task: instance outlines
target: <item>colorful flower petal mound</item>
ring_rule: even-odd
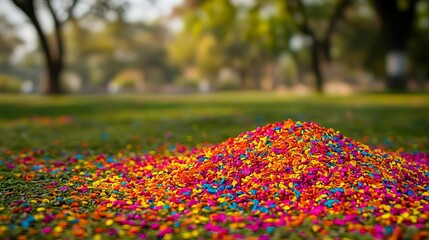
[[[87,238],[92,237],[100,239],[110,238],[219,239],[265,239],[304,238],[308,239],[331,238],[392,238],[427,238],[429,229],[429,153],[402,154],[369,147],[334,131],[309,122],[287,121],[263,126],[207,148],[187,150],[180,146],[173,146],[169,152],[137,155],[120,153],[115,156],[76,154],[65,159],[50,159],[36,151],[9,158],[0,166],[11,173],[0,179],[2,186],[7,186],[7,182],[19,181],[26,186],[33,184],[43,185],[43,191],[11,192],[6,190],[1,192],[8,205],[0,205],[0,234],[1,238],[38,237],[48,235],[55,237]]]

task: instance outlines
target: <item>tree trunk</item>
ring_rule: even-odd
[[[320,63],[321,58],[320,53],[320,42],[313,38],[313,42],[311,47],[312,65],[312,69],[315,76],[316,84],[316,90],[318,93],[322,93],[323,91],[323,86],[324,80],[323,76],[321,72]]]
[[[415,12],[417,3],[420,0],[409,0],[405,9],[401,7],[399,0],[392,0],[386,1],[372,0],[372,3],[382,23],[381,30],[381,34],[385,42],[387,52],[386,55],[386,61],[387,89],[391,91],[400,92],[407,91],[406,53],[407,44],[413,30],[413,24],[416,16]]]
[[[54,20],[55,26],[55,42],[58,49],[53,49],[52,45],[50,45],[37,17],[34,2],[35,4],[35,0],[13,0],[13,3],[25,13],[35,28],[44,54],[46,63],[47,81],[47,88],[43,90],[47,94],[62,94],[63,92],[60,82],[60,76],[62,72],[63,68],[63,60],[64,56],[63,41],[61,34],[61,24],[55,14],[55,12],[52,8],[50,1],[47,1],[48,6],[51,14]]]
[[[59,20],[57,16],[55,11],[52,6],[51,1],[47,0],[47,5],[52,17],[54,22],[54,26],[55,40],[56,50],[55,55],[51,54],[52,58],[51,61],[52,63],[49,70],[49,78],[48,80],[49,84],[47,94],[60,94],[64,93],[61,84],[61,75],[63,71],[64,65],[64,43],[62,33],[62,24]]]
[[[323,38],[321,42],[321,47],[323,50],[325,57],[326,61],[330,62],[332,60],[331,51],[331,47],[332,37],[335,31],[336,27],[338,23],[343,17],[344,11],[354,2],[351,0],[341,0],[336,6],[336,7],[332,16],[330,17],[327,29],[326,30]]]
[[[48,66],[48,84],[46,90],[45,88],[45,93],[49,95],[55,95],[62,94],[64,93],[61,84],[60,80],[60,76],[62,71],[62,67],[59,62],[55,61],[51,61],[53,62],[51,66]]]
[[[354,2],[351,0],[342,0],[337,4],[333,14],[329,20],[328,26],[322,39],[318,40],[314,31],[310,27],[308,17],[305,8],[305,6],[302,0],[290,1],[292,0],[287,0],[286,6],[293,12],[297,12],[301,15],[299,21],[295,20],[297,24],[301,31],[312,39],[311,54],[312,60],[312,69],[315,76],[316,84],[316,91],[319,93],[323,93],[324,78],[322,74],[320,66],[323,56],[328,63],[331,59],[331,39],[334,32],[337,24],[340,19],[343,18],[343,14],[347,7]]]

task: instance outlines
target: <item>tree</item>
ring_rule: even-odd
[[[172,43],[169,48],[170,56],[170,60],[181,67],[185,67],[192,66],[198,68],[198,73],[213,85],[216,74],[222,67],[224,60],[223,41],[231,31],[231,27],[235,17],[235,9],[228,0],[221,0],[217,1],[209,0],[201,1],[187,0],[180,6],[175,9],[175,15],[178,15],[184,19],[184,32],[177,34],[177,41]]]
[[[429,2],[420,1],[417,6],[417,18],[415,22],[415,28],[412,39],[410,41],[408,46],[409,50],[408,52],[410,60],[410,67],[414,74],[414,76],[417,81],[419,90],[423,90],[424,88],[425,81],[427,81],[429,70],[429,24]]]
[[[324,77],[321,71],[321,60],[331,61],[331,47],[332,37],[335,31],[336,26],[339,20],[343,19],[343,14],[345,10],[352,2],[352,0],[338,0],[334,6],[334,10],[328,20],[327,26],[322,34],[317,35],[319,29],[311,27],[309,14],[310,10],[317,12],[309,8],[312,6],[305,5],[302,0],[288,0],[286,5],[287,9],[285,10],[295,15],[293,18],[296,25],[300,31],[311,39],[311,47],[312,67],[316,80],[316,88],[318,92],[323,92]],[[326,18],[325,16],[321,16],[322,19]],[[320,3],[324,5],[326,3]]]
[[[13,3],[27,16],[37,32],[38,37],[45,57],[47,77],[47,89],[45,90],[47,94],[59,94],[63,93],[60,81],[61,76],[64,66],[64,58],[65,54],[63,34],[63,27],[65,22],[73,16],[73,12],[79,0],[61,1],[61,7],[63,7],[65,17],[60,17],[57,10],[54,7],[54,1],[50,0],[44,1],[46,4],[51,18],[54,24],[54,38],[50,45],[49,36],[46,30],[42,28],[41,22],[37,15],[38,8],[42,7],[42,2],[34,0],[12,0]]]
[[[92,10],[79,17],[68,22],[67,32],[65,30],[65,37],[69,40],[66,45],[69,52],[67,58],[68,62],[67,69],[80,75],[83,85],[83,90],[87,92],[97,91],[99,87],[104,88],[107,86],[108,82],[123,66],[123,64],[114,60],[115,50],[123,46],[122,42],[128,37],[124,35],[127,31],[123,30],[127,25],[123,19],[124,6],[106,5],[111,2],[99,0],[96,4],[92,6]],[[99,27],[93,29],[94,25]],[[110,18],[105,17],[110,15]]]
[[[386,60],[387,88],[392,91],[406,91],[407,85],[407,76],[406,69],[407,55],[406,53],[407,45],[413,33],[414,27],[414,21],[416,17],[416,6],[419,0],[407,0],[409,1],[395,0],[382,1],[378,0],[371,0],[372,3],[381,23],[381,32],[385,45],[387,53]]]
[[[12,64],[12,58],[13,54],[19,45],[23,43],[22,39],[17,36],[16,25],[10,22],[4,15],[0,15],[0,29],[2,30],[2,34],[0,36],[0,92],[17,92],[20,90],[21,82],[20,75],[22,75],[17,67]]]
[[[69,53],[67,57],[67,70],[79,76],[83,84],[82,90],[86,92],[103,92],[107,90],[110,83],[118,74],[127,69],[131,69],[141,71],[148,83],[155,84],[167,82],[173,73],[171,69],[167,64],[165,44],[168,38],[167,28],[157,21],[151,23],[137,22],[127,22],[122,15],[125,11],[122,5],[116,5],[94,11],[69,22],[64,36],[68,39],[67,46]]]
[[[261,87],[260,79],[263,74],[271,79],[275,78],[273,69],[278,62],[281,55],[290,50],[288,43],[293,34],[294,28],[289,13],[282,10],[286,7],[284,1],[274,0],[269,0],[265,1],[259,1],[252,5],[236,6],[239,12],[234,26],[235,30],[232,32],[237,40],[231,42],[227,42],[227,48],[228,59],[232,59],[231,66],[235,63],[242,80],[251,80],[243,82],[246,84],[256,88]],[[278,82],[274,80],[274,86]]]
[[[208,78],[212,78],[223,67],[229,67],[240,74],[241,88],[260,88],[260,78],[265,66],[274,63],[280,55],[288,50],[288,41],[292,34],[292,27],[288,14],[283,11],[285,2],[278,0],[254,1],[209,0],[201,1],[187,0],[174,12],[184,19],[184,32],[178,35],[178,40],[170,50],[171,55],[177,62],[196,66]],[[202,56],[206,56],[204,62]]]
[[[1,72],[10,71],[11,66],[10,65],[10,61],[11,57],[17,46],[18,46],[23,43],[22,39],[17,36],[16,32],[16,28],[17,26],[8,21],[3,15],[0,15],[0,29],[2,29],[2,33],[0,36],[0,68]]]
[[[379,30],[377,24],[373,24],[378,20],[376,14],[372,11],[372,7],[367,0],[356,0],[346,13],[347,17],[342,19],[346,23],[337,25],[335,37],[335,45],[332,45],[332,52],[336,54],[333,57],[345,67],[352,71],[356,70],[360,71],[364,70],[368,73],[380,76],[384,70],[383,57],[384,59],[383,47],[382,43],[378,38]],[[352,79],[354,78],[351,74],[348,79]]]

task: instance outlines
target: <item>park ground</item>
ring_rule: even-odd
[[[87,96],[83,95],[57,96],[51,97],[35,95],[0,95],[0,145],[3,156],[6,151],[18,152],[36,148],[48,151],[55,155],[63,151],[71,152],[116,153],[121,150],[136,152],[144,152],[156,150],[161,146],[176,144],[183,144],[191,147],[203,144],[214,144],[236,136],[240,133],[269,123],[291,119],[295,121],[311,121],[339,131],[345,135],[372,146],[380,146],[394,150],[402,149],[406,151],[429,151],[429,95],[387,94],[375,94],[344,96],[295,96],[256,92],[238,93],[231,92],[203,95],[178,95],[174,96],[152,95]]]
[[[156,156],[156,152],[167,155],[181,153],[182,146],[192,147],[219,143],[240,133],[270,123],[292,119],[296,121],[312,121],[341,132],[345,135],[372,146],[407,152],[429,152],[429,95],[391,95],[321,96],[290,96],[256,92],[239,93],[230,92],[205,95],[168,96],[139,96],[135,95],[101,96],[72,95],[68,96],[0,95],[0,236],[21,239],[33,234],[39,237],[51,232],[56,237],[65,236],[80,237],[95,233],[99,226],[108,227],[114,222],[111,218],[104,223],[93,216],[91,221],[71,218],[67,221],[78,221],[84,228],[76,228],[76,222],[66,222],[61,220],[62,213],[70,214],[69,207],[77,212],[94,213],[94,198],[98,198],[98,191],[87,172],[74,170],[90,168],[92,163],[80,161],[77,166],[66,165],[62,174],[53,173],[59,170],[39,171],[41,162],[27,164],[28,161],[41,161],[54,166],[63,164],[64,159],[81,159],[85,156]],[[72,179],[80,179],[92,188],[87,194],[92,199],[74,202],[75,194],[80,195],[77,191],[68,190],[80,185]],[[44,215],[40,212],[57,213],[58,220],[45,224],[40,221]],[[337,236],[356,238],[356,235],[347,235],[343,228],[332,228],[328,233]],[[317,232],[307,220],[296,232]],[[419,236],[418,228],[410,227],[403,229],[404,236]],[[57,192],[51,192],[49,186],[54,183],[62,185]],[[148,237],[161,236],[155,231],[148,231]],[[370,235],[359,235],[360,239],[373,239]],[[285,229],[281,229],[272,236],[280,236]],[[102,239],[102,235],[96,233],[95,237]],[[120,237],[125,235],[121,226]],[[245,231],[246,236],[254,233]],[[114,217],[116,212],[109,212]],[[187,232],[182,232],[183,239]],[[25,212],[28,206],[30,213]],[[121,209],[110,209],[117,212]]]

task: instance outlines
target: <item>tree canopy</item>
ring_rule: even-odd
[[[185,0],[175,7],[170,15],[150,21],[131,21],[128,14],[138,6],[142,16],[149,13],[148,6],[156,3],[148,0],[148,5],[138,5],[131,1],[98,0],[89,2],[77,0],[57,1],[21,0],[10,1],[24,14],[37,33],[39,48],[45,61],[45,72],[38,79],[46,83],[45,93],[52,94],[67,92],[67,82],[72,75],[81,82],[81,92],[105,92],[109,83],[123,72],[138,71],[150,89],[162,89],[162,85],[173,85],[180,88],[181,84],[196,86],[208,85],[210,90],[221,90],[227,85],[239,89],[259,89],[272,90],[301,84],[322,93],[327,83],[339,78],[348,83],[361,81],[359,76],[353,75],[364,72],[374,80],[384,79],[388,90],[407,90],[409,80],[417,79],[422,85],[427,77],[427,47],[429,14],[427,2],[416,0],[405,1],[401,0],[385,1],[361,0],[329,0],[317,1],[295,0],[285,1],[279,0],[253,1],[231,0]],[[0,38],[0,51],[2,67],[8,62],[7,58],[21,43],[19,39],[4,34]],[[29,52],[22,62],[32,62],[38,52]],[[3,28],[16,33],[16,28],[10,26],[2,19]],[[43,21],[49,18],[53,28],[47,28]],[[181,27],[172,28],[173,22],[178,23]],[[29,64],[21,64],[16,66],[24,67]]]

